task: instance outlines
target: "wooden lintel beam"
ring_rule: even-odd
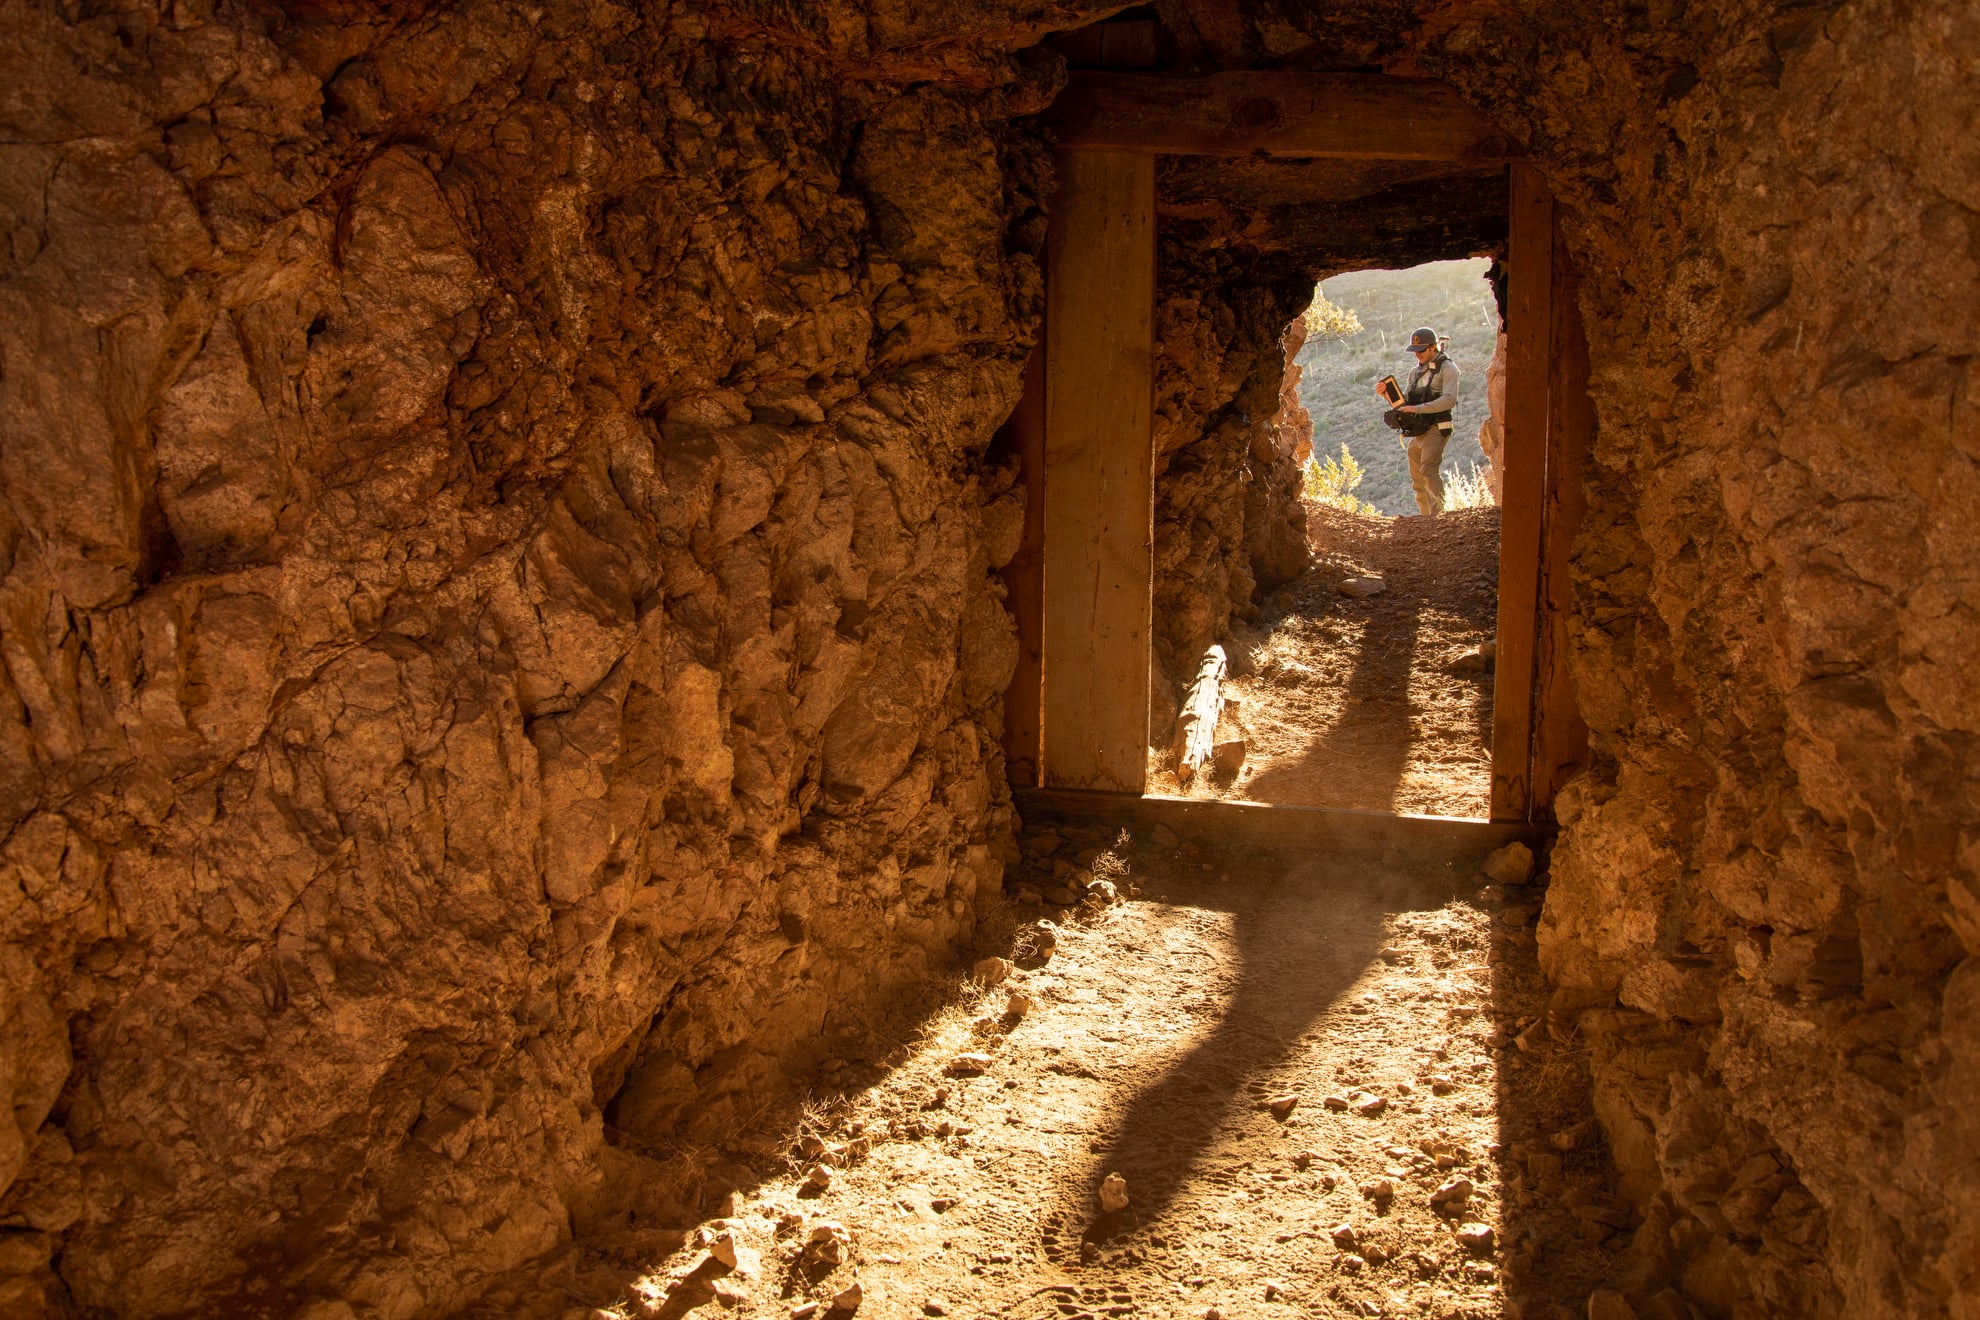
[[[1064,147],[1160,154],[1243,155],[1442,161],[1508,160],[1524,154],[1519,145],[1442,81],[1380,75],[1239,71],[1189,78],[1100,71],[1075,71],[1048,113]]]

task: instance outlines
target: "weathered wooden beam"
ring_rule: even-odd
[[[1578,300],[1579,280],[1561,234],[1557,214],[1554,228],[1550,394],[1543,514],[1539,630],[1532,795],[1534,814],[1548,816],[1560,787],[1586,760],[1589,732],[1578,708],[1568,660],[1569,627],[1574,607],[1570,570],[1571,547],[1585,510],[1583,475],[1595,425],[1594,407],[1588,391],[1590,358]]]
[[[1047,250],[1047,270],[1042,782],[1049,786],[1140,793],[1146,777],[1152,582],[1153,443],[1152,436],[1155,237],[1153,157],[1117,152],[1061,151]]]
[[[1552,308],[1553,202],[1538,174],[1522,163],[1511,169],[1507,271],[1505,415],[1493,718],[1490,814],[1494,820],[1527,820],[1533,809],[1532,741],[1535,700],[1537,621],[1550,386],[1549,381],[1553,319]]]
[[[1509,160],[1524,153],[1517,143],[1443,81],[1375,75],[1237,71],[1192,78],[1077,70],[1048,113],[1062,145],[1081,149],[1172,154],[1462,161]]]
[[[1014,787],[1038,785],[1041,738],[1043,596],[1044,585],[1045,438],[1044,344],[1040,343],[1027,362],[1020,402],[997,436],[999,444],[1017,457],[1026,500],[1024,521],[1017,553],[1001,572],[1018,632],[1019,654],[1005,699],[1004,748],[1007,777]]]
[[[1226,653],[1220,645],[1212,645],[1206,652],[1196,677],[1187,693],[1177,721],[1176,742],[1177,763],[1176,776],[1179,783],[1188,786],[1200,768],[1212,761],[1219,721],[1223,708],[1222,683],[1228,667]]]
[[[1547,830],[1525,822],[1504,822],[1263,804],[1255,802],[1042,789],[1015,791],[1015,804],[1027,825],[1058,824],[1085,827],[1153,829],[1157,825],[1169,827],[1182,839],[1211,848],[1245,847],[1374,858],[1400,853],[1452,867],[1467,878],[1491,851],[1517,839],[1538,847]]]

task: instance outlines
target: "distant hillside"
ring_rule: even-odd
[[[1328,279],[1320,288],[1332,303],[1355,311],[1365,329],[1345,341],[1308,343],[1297,359],[1304,369],[1299,393],[1312,418],[1316,454],[1333,454],[1343,442],[1367,474],[1357,494],[1389,515],[1416,513],[1405,453],[1396,435],[1381,423],[1382,408],[1373,393],[1374,381],[1390,373],[1406,384],[1413,360],[1404,349],[1413,328],[1429,324],[1450,341],[1447,349],[1463,376],[1453,440],[1445,452],[1445,475],[1485,465],[1475,437],[1486,412],[1484,374],[1495,344],[1498,315],[1484,275],[1490,263],[1482,259],[1428,264],[1403,271],[1363,271]]]

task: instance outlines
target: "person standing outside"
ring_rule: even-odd
[[[1403,401],[1395,407],[1406,444],[1413,491],[1421,513],[1429,517],[1444,510],[1445,490],[1440,464],[1453,431],[1452,413],[1458,398],[1460,371],[1444,352],[1435,330],[1426,326],[1413,331],[1408,349],[1418,363],[1404,388]]]

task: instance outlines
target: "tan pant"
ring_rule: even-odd
[[[1409,441],[1407,451],[1412,484],[1420,512],[1426,516],[1444,511],[1445,487],[1441,474],[1441,464],[1445,448],[1453,432],[1439,427]]]

